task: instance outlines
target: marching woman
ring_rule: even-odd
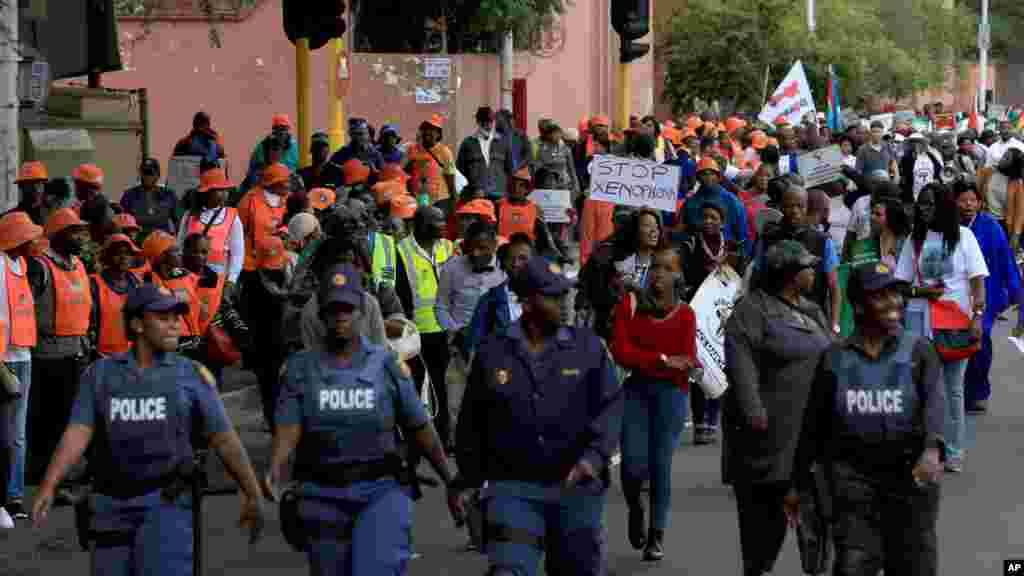
[[[618,307],[611,350],[616,362],[633,372],[624,385],[625,405],[622,432],[622,485],[629,510],[628,531],[630,543],[637,549],[644,548],[644,559],[652,562],[664,557],[664,534],[667,526],[671,499],[671,468],[675,442],[682,430],[687,401],[689,371],[696,366],[696,324],[694,311],[682,301],[683,284],[680,254],[673,249],[662,249],[653,252],[647,287],[636,293],[628,293]],[[640,487],[648,477],[650,481],[650,522],[646,522]]]
[[[106,239],[101,253],[102,271],[91,276],[92,305],[90,326],[94,336],[94,348],[99,358],[127,352],[132,346],[124,328],[123,317],[123,308],[130,290],[139,286],[142,281],[130,272],[133,260],[141,252],[126,234],[113,234]]]

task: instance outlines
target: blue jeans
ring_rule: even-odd
[[[687,394],[670,382],[633,376],[625,383],[625,401],[622,431],[622,455],[621,478],[626,500],[631,506],[639,502],[641,485],[645,479],[650,479],[650,493],[652,525],[655,529],[663,530],[667,527],[671,498],[671,469],[674,450],[683,428],[688,400]]]
[[[31,370],[32,364],[30,360],[22,362],[11,362],[7,364],[14,372],[21,384],[21,396],[15,400],[15,417],[13,435],[13,452],[11,460],[10,474],[7,489],[8,501],[22,499],[24,494],[24,481],[26,446],[26,426],[29,396],[32,380]]]
[[[945,443],[946,460],[961,460],[966,434],[964,392],[964,378],[968,360],[959,361],[949,362],[943,362],[943,378],[945,386],[946,401],[944,438]]]

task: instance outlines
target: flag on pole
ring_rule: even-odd
[[[827,95],[827,127],[834,132],[842,131],[842,122],[839,91],[840,87],[838,77],[835,73],[832,65],[829,65],[828,70]]]
[[[808,116],[813,119],[816,115],[815,105],[802,63],[797,61],[777,88],[769,98],[758,117],[763,123],[772,125],[785,121],[791,125],[798,125]]]

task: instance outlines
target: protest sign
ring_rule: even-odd
[[[729,265],[723,265],[710,274],[700,286],[691,303],[696,319],[697,331],[697,357],[704,371],[703,380],[699,383],[702,389],[709,398],[719,398],[729,386],[725,371],[724,334],[726,322],[731,315],[735,304],[741,294],[742,279]]]
[[[837,144],[802,154],[798,158],[799,173],[805,180],[805,187],[810,188],[836,180],[842,175],[843,159],[841,149]]]
[[[791,125],[799,125],[806,114],[816,115],[816,109],[804,68],[801,61],[797,61],[766,103],[758,119],[767,124],[775,124],[777,120],[784,119]]]
[[[168,172],[166,182],[166,186],[175,192],[179,199],[182,198],[187,191],[198,187],[200,182],[200,165],[203,157],[198,156],[173,156],[168,163]]]
[[[571,206],[571,190],[536,189],[528,197],[541,209],[544,220],[548,223],[570,223],[570,218],[567,211]]]
[[[590,198],[615,204],[637,207],[646,207],[661,211],[672,212],[676,211],[677,191],[680,179],[680,167],[645,160],[603,155],[594,156],[591,168]]]

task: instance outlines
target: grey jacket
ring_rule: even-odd
[[[723,398],[723,445],[722,452],[723,480],[727,483],[752,483],[787,481],[791,478],[804,413],[821,353],[831,344],[829,325],[820,307],[805,298],[798,309],[780,299],[761,290],[756,290],[739,300],[725,327],[726,370],[730,385]],[[751,430],[750,418],[758,415],[767,416],[768,429],[764,433]]]

